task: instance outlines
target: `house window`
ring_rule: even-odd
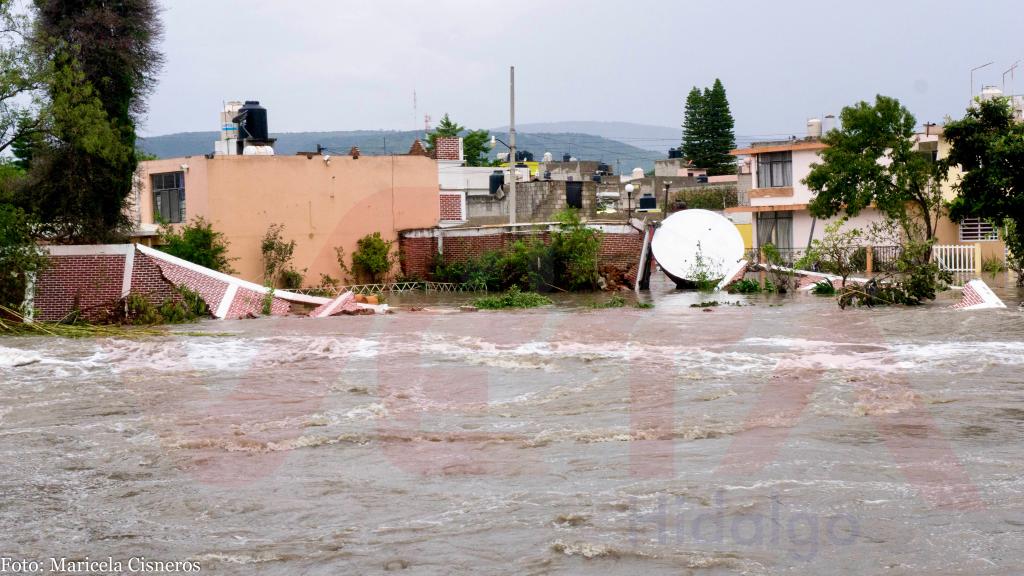
[[[186,221],[186,198],[184,186],[184,172],[174,172],[151,175],[153,197],[154,219],[161,222],[170,223],[181,223]]]
[[[779,211],[775,212],[758,212],[756,218],[757,245],[760,247],[770,243],[781,252],[790,251],[793,245],[793,211]]]
[[[757,155],[758,188],[792,187],[792,152],[784,152],[766,153]]]
[[[980,218],[964,218],[959,225],[959,238],[960,242],[994,241],[999,239],[999,232],[997,227],[990,221]]]

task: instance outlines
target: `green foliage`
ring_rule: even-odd
[[[951,205],[951,218],[958,220],[965,217],[978,217],[990,219],[1007,227],[1005,239],[1012,255],[1009,266],[1019,271],[1024,253],[1024,184],[1024,125],[1015,119],[1009,100],[1004,98],[976,102],[967,112],[963,119],[946,123],[944,134],[952,149],[942,165],[949,167],[960,166],[965,172],[955,187],[959,195]],[[1024,279],[1018,271],[1018,285],[1024,285]]]
[[[721,304],[716,300],[711,301],[704,301],[696,303],[690,305],[691,308],[703,308],[716,307]]]
[[[281,279],[282,287],[287,290],[293,290],[302,288],[304,278],[304,274],[292,268],[284,270],[281,274]]]
[[[10,0],[0,0],[0,68],[3,72],[0,76],[0,153],[14,146],[15,164],[23,171],[28,167],[22,163],[18,148],[30,135],[35,134],[38,124],[39,100],[37,96],[44,73],[40,60],[33,52],[31,42],[25,41],[31,32],[31,20],[19,4]]]
[[[44,251],[39,248],[33,240],[30,220],[22,210],[6,203],[0,203],[0,305],[15,309],[20,307],[25,295],[26,275],[40,271],[46,264],[46,256]]]
[[[761,292],[761,285],[757,280],[749,279],[741,279],[730,286],[728,290],[729,293],[749,294]]]
[[[839,304],[841,308],[851,305],[859,306],[890,305],[900,304],[907,305],[921,305],[927,300],[934,300],[938,292],[946,289],[952,278],[951,274],[929,258],[933,242],[911,240],[905,244],[895,264],[896,272],[890,276],[879,279],[873,279],[863,286],[847,286],[839,291]]]
[[[207,305],[200,295],[184,286],[177,286],[176,290],[181,298],[168,298],[158,305],[153,305],[145,295],[134,293],[129,294],[124,303],[124,311],[121,320],[122,324],[139,325],[175,324],[191,322],[210,315]]]
[[[1018,231],[1017,221],[1012,219],[1005,219],[1005,241],[1008,251],[1006,264],[1009,269],[1015,272],[1018,286],[1024,286],[1024,233]]]
[[[528,292],[521,291],[517,286],[513,286],[508,291],[501,295],[487,296],[476,299],[473,304],[478,308],[485,309],[526,308],[537,307],[553,303],[550,299],[534,292]]]
[[[264,266],[264,284],[268,286],[276,286],[281,279],[284,272],[292,269],[291,262],[296,244],[294,240],[285,241],[283,237],[284,224],[271,224],[261,241],[261,250]]]
[[[879,95],[873,105],[862,101],[841,111],[842,128],[829,131],[821,140],[829,146],[820,152],[822,162],[813,164],[805,182],[814,194],[808,210],[817,218],[830,218],[839,214],[854,216],[870,206],[874,206],[887,217],[899,223],[908,237],[924,240],[932,238],[944,208],[940,184],[946,174],[928,153],[915,151],[913,138],[916,122],[914,116],[895,99]]]
[[[447,112],[442,118],[436,129],[427,135],[427,152],[433,151],[438,137],[457,137],[463,134],[463,152],[465,160],[467,166],[487,166],[491,164],[488,158],[490,134],[486,129],[467,131],[466,128],[451,120]]]
[[[687,97],[684,115],[682,148],[684,157],[699,167],[708,169],[708,175],[735,174],[735,159],[728,153],[735,147],[734,122],[724,87],[718,78],[712,88],[705,88],[702,93],[696,86],[692,88]]]
[[[636,304],[636,308],[643,309],[652,309],[656,306],[653,303],[649,302],[637,302]]]
[[[514,286],[523,290],[546,291],[553,289],[570,290],[588,290],[596,287],[598,279],[598,256],[601,240],[599,232],[586,227],[576,211],[570,210],[559,214],[560,227],[550,234],[550,243],[546,243],[538,236],[517,240],[505,251],[489,251],[478,257],[459,261],[447,261],[442,255],[435,255],[431,276],[435,281],[467,284],[474,289],[500,291]]]
[[[994,256],[992,257],[984,258],[982,262],[981,268],[983,272],[993,276],[999,273],[1007,271],[1007,266],[1003,259],[999,257]]]
[[[840,219],[826,226],[823,238],[813,240],[810,248],[802,263],[813,262],[815,270],[840,276],[844,287],[848,276],[856,271],[866,269],[866,249],[858,246],[863,236],[863,232],[857,228],[842,231],[845,219]]]
[[[271,315],[275,288],[268,285],[261,302],[261,313],[264,315]]]
[[[202,217],[198,217],[193,219],[188,223],[177,228],[165,225],[160,228],[160,237],[163,244],[157,247],[162,251],[196,264],[227,274],[232,274],[236,271],[231,267],[230,262],[236,258],[228,258],[229,243],[221,232],[214,230],[211,223]]]
[[[36,233],[56,242],[88,243],[120,240],[131,226],[124,208],[133,188],[137,159],[135,151],[137,119],[145,112],[145,98],[155,85],[162,58],[156,48],[162,30],[155,0],[125,0],[115,3],[99,0],[35,0],[36,20],[32,42],[42,63],[46,100],[38,120],[39,130],[46,134],[45,141],[31,144],[29,175],[21,194],[25,206],[35,213],[40,223]]]
[[[598,309],[611,308],[620,308],[625,306],[626,302],[625,298],[618,294],[614,294],[611,298],[603,302],[595,302],[590,305],[590,307]]]
[[[834,295],[838,292],[830,280],[825,279],[814,283],[811,289],[811,293],[817,295],[824,295],[829,296]]]
[[[596,288],[598,281],[598,257],[601,241],[600,232],[588,228],[582,223],[578,210],[568,209],[555,216],[560,224],[559,229],[551,234],[552,259],[555,265],[555,283],[571,290],[583,290]]]
[[[766,282],[764,292],[788,293],[794,290],[798,283],[798,279],[792,269],[786,270],[781,269],[782,267],[789,268],[779,250],[773,244],[769,243],[761,247],[768,265],[767,271],[772,280]]]
[[[725,210],[725,208],[737,206],[738,202],[737,190],[734,185],[716,186],[704,186],[697,188],[685,188],[673,194],[673,203],[685,203],[686,207],[690,209]]]
[[[694,262],[687,274],[688,279],[692,281],[696,286],[697,290],[703,292],[713,292],[724,275],[719,267],[704,257],[700,242],[698,242]]]
[[[352,255],[352,271],[360,278],[366,279],[371,283],[377,283],[385,280],[388,274],[394,265],[394,261],[390,253],[393,242],[383,240],[379,231],[361,238],[357,242],[357,249]]]

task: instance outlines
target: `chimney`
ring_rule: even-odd
[[[437,160],[462,161],[463,159],[462,139],[458,137],[438,137],[435,142],[435,155]]]

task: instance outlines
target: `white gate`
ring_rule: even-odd
[[[977,253],[974,245],[936,245],[932,247],[932,256],[935,261],[942,269],[957,273],[974,273],[976,269],[975,257]]]

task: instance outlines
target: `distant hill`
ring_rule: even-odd
[[[621,122],[577,121],[564,121],[564,122],[530,123],[517,125],[517,132],[590,134],[621,142],[643,149],[667,154],[669,148],[678,146],[681,141],[682,131],[681,127],[670,127]],[[491,130],[498,132],[507,132],[507,125]]]
[[[636,166],[651,171],[654,160],[665,158],[667,153],[661,153],[589,133],[558,133],[523,131],[517,130],[517,149],[531,151],[539,161],[544,152],[551,152],[557,161],[566,152],[581,160],[601,160],[619,168],[620,172],[627,172]],[[278,154],[291,155],[301,151],[315,151],[318,143],[334,154],[345,154],[354,146],[358,146],[363,154],[407,153],[415,138],[423,136],[419,131],[336,131],[332,132],[301,132],[272,134],[278,139],[275,148]],[[190,132],[150,137],[138,140],[141,149],[160,158],[168,158],[212,153],[214,141],[220,136],[216,131],[203,132]],[[492,155],[505,149],[500,143]],[[505,139],[505,135],[495,132],[496,137]]]

